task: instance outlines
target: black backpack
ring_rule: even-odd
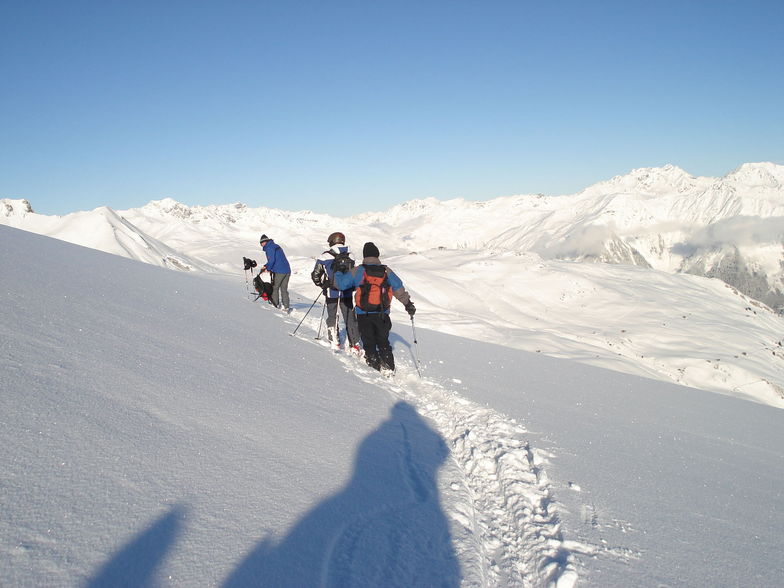
[[[266,282],[261,278],[261,274],[259,274],[253,278],[253,285],[257,292],[257,296],[256,300],[261,298],[267,301],[272,305],[272,294],[273,288],[271,283]]]
[[[348,252],[344,252],[336,253],[332,250],[328,250],[327,253],[331,254],[334,258],[332,266],[333,274],[335,272],[348,273],[355,265],[355,263]]]

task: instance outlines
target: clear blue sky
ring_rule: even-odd
[[[39,213],[60,214],[107,205],[120,210],[168,196],[189,204],[244,203],[293,210],[308,209],[340,215],[383,209],[409,199],[425,197],[483,199],[522,193],[566,194],[634,168],[672,163],[695,175],[722,176],[746,161],[784,161],[784,1],[675,0],[396,1],[1,0],[0,15],[0,197],[27,198]]]

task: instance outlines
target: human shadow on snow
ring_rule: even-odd
[[[125,545],[85,584],[85,588],[138,588],[155,585],[155,573],[174,544],[181,529],[184,517],[184,507],[174,506],[150,526]]]
[[[406,402],[398,402],[391,410],[389,418],[363,440],[358,449],[352,476],[347,485],[310,510],[278,542],[272,537],[264,537],[225,580],[223,588],[269,587],[286,588],[319,586],[347,588],[354,586],[399,587],[414,588],[420,586],[450,588],[459,586],[461,581],[460,567],[453,549],[447,520],[441,508],[436,479],[437,471],[449,454],[443,439]],[[156,574],[178,538],[184,523],[185,507],[175,506],[128,542],[85,584],[83,588],[156,587]]]
[[[250,586],[299,587],[322,586],[347,588],[353,586],[458,587],[461,580],[459,564],[453,549],[447,520],[441,508],[436,481],[437,471],[449,454],[443,440],[417,413],[411,405],[399,401],[391,410],[389,418],[363,440],[357,452],[353,475],[345,487],[310,510],[278,542],[271,537],[263,538],[225,581],[224,588],[244,588]]]

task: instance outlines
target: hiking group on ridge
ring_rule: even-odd
[[[355,264],[343,233],[334,231],[327,239],[328,249],[318,257],[311,273],[311,279],[325,297],[327,333],[330,346],[336,350],[340,348],[340,316],[345,323],[349,352],[358,355],[364,354],[366,363],[374,369],[384,372],[395,372],[395,361],[389,338],[391,327],[390,310],[393,297],[401,302],[412,320],[416,309],[400,278],[387,266],[381,263],[379,249],[373,242],[364,243],[361,264]],[[268,271],[272,274],[272,290],[271,303],[290,313],[288,286],[291,268],[282,248],[264,233],[259,241],[267,257],[267,262],[259,272]],[[358,347],[361,339],[362,350]]]

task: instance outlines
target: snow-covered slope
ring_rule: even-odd
[[[190,271],[214,272],[215,268],[209,263],[178,250],[145,233],[108,207],[100,207],[90,212],[77,212],[62,216],[49,216],[36,214],[27,200],[2,200],[4,214],[0,216],[0,222],[7,225],[42,234],[73,243],[171,269]]]
[[[777,548],[784,519],[780,480],[784,478],[784,412],[755,403],[418,328],[418,345],[399,309],[393,315],[398,375],[390,381],[315,342],[319,315],[304,316],[311,290],[296,295],[294,316],[279,315],[271,306],[251,303],[237,280],[169,271],[0,226],[0,346],[0,415],[0,577],[5,585],[23,587],[74,586],[309,586],[538,586],[776,585],[783,572]],[[30,269],[51,263],[61,269],[57,289],[51,289],[48,274]],[[120,297],[103,288],[106,272],[115,277]],[[454,332],[461,333],[460,318],[441,316]],[[422,379],[412,369],[415,355],[422,357]],[[296,337],[289,336],[304,317]]]
[[[249,586],[263,578],[274,586],[316,586],[326,573],[332,585],[350,585],[394,571],[397,585],[415,584],[410,578],[438,578],[455,587],[462,572],[449,534],[461,527],[446,515],[437,489],[450,483],[456,466],[444,467],[448,480],[436,478],[447,455],[443,440],[409,403],[400,401],[376,383],[352,377],[324,349],[288,335],[294,328],[251,302],[234,283],[176,273],[0,226],[1,321],[0,469],[0,579],[7,586]],[[57,289],[50,288],[47,274],[29,269],[46,262],[62,270]],[[351,551],[352,539],[361,536],[366,544],[361,554]],[[403,548],[396,566],[389,561],[391,548]],[[114,292],[104,288],[106,273],[115,277]],[[377,554],[375,568],[365,564]]]
[[[437,250],[420,254],[385,259],[404,278],[420,311],[420,323],[432,329],[525,350],[723,393],[784,408],[784,319],[720,281],[629,266],[565,262],[557,260],[543,260],[534,254],[496,253]]]

